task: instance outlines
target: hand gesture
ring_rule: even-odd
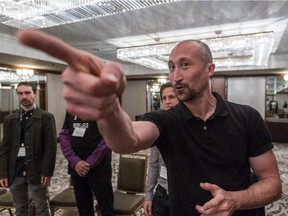
[[[66,107],[68,112],[78,116],[82,119],[89,120],[98,120],[107,117],[117,109],[120,109],[119,96],[123,93],[126,83],[126,79],[119,65],[112,63],[106,63],[101,59],[89,53],[74,48],[57,38],[40,31],[26,29],[18,31],[17,34],[18,40],[24,44],[31,47],[45,52],[54,57],[64,61],[68,64],[68,66],[61,76],[64,84],[63,95],[66,100]]]
[[[200,187],[205,190],[210,191],[214,198],[207,202],[202,206],[198,205],[196,207],[197,211],[203,216],[231,216],[236,209],[236,203],[232,196],[231,197],[231,193],[224,190],[217,186],[218,185],[207,183],[200,183]]]

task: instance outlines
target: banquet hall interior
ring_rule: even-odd
[[[203,41],[209,45],[216,66],[215,73],[211,79],[211,88],[226,100],[251,106],[260,113],[270,132],[279,168],[283,191],[282,197],[277,201],[265,206],[266,216],[288,216],[288,112],[287,108],[288,94],[288,1],[222,1],[218,0],[204,1],[162,0],[69,0],[65,1],[47,0],[0,0],[0,141],[3,136],[3,118],[20,107],[15,90],[19,82],[24,81],[38,82],[37,106],[55,115],[57,135],[61,130],[65,115],[65,102],[62,96],[63,83],[60,76],[67,66],[66,63],[34,49],[23,46],[17,40],[15,35],[19,29],[32,29],[39,30],[57,37],[74,47],[97,56],[106,62],[116,62],[122,67],[127,80],[127,86],[120,100],[123,108],[131,119],[135,120],[144,113],[162,108],[160,101],[160,86],[169,80],[167,62],[170,50],[180,41],[193,39]],[[68,187],[70,177],[66,170],[68,165],[58,145],[55,171],[49,190],[49,198],[53,197]],[[112,179],[113,188],[116,189],[119,163],[119,154],[113,152],[112,163],[113,172]],[[56,216],[77,215],[77,211],[60,209],[56,212]],[[0,205],[0,216],[9,216],[9,211]],[[144,215],[142,207],[136,215]],[[149,156],[149,150],[140,152]],[[12,214],[16,209],[12,208]]]

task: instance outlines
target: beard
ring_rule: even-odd
[[[23,100],[20,102],[22,106],[27,107],[31,106],[32,104],[33,106],[33,102],[30,101],[25,99],[26,100]]]
[[[179,101],[185,102],[190,101],[197,97],[198,95],[198,93],[190,88],[184,85],[182,85],[180,89],[175,88],[175,92],[177,97]]]
[[[177,97],[179,101],[186,102],[190,102],[198,98],[202,94],[200,90],[198,89],[191,88],[190,86],[185,85],[181,85],[181,87],[180,89],[176,89],[175,87],[175,92]]]

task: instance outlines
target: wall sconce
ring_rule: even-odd
[[[283,78],[285,81],[288,81],[288,74],[285,74]]]

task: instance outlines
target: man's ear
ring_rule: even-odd
[[[210,78],[211,77],[214,75],[215,68],[215,64],[213,63],[208,63],[207,66],[208,71],[207,74]]]

